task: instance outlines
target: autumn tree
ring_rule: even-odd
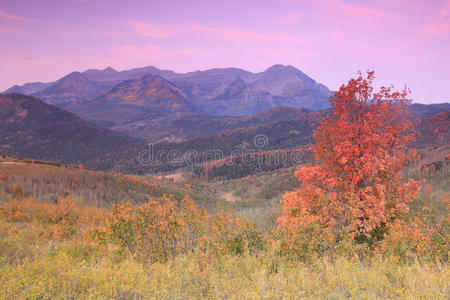
[[[381,239],[392,223],[408,209],[407,203],[415,197],[420,185],[415,181],[404,182],[401,176],[402,167],[415,155],[408,147],[416,135],[408,119],[407,96],[409,92],[406,88],[401,92],[393,91],[393,87],[381,87],[377,93],[373,91],[374,72],[368,72],[366,78],[358,71],[358,77],[341,86],[339,90],[330,98],[332,113],[321,121],[314,133],[315,143],[311,148],[316,164],[303,165],[297,169],[296,175],[302,183],[302,188],[285,194],[282,203],[283,214],[278,220],[279,228],[286,235],[287,247],[301,244],[307,247],[324,247],[324,241],[335,244],[346,238],[359,242],[371,243]],[[318,239],[316,233],[320,228],[322,236]]]

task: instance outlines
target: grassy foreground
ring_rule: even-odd
[[[450,271],[448,260],[431,259],[420,255],[404,260],[393,251],[367,255],[362,258],[356,255],[310,256],[303,260],[289,259],[279,254],[279,241],[274,238],[268,225],[273,218],[272,214],[266,216],[269,201],[250,203],[257,213],[253,213],[241,203],[233,203],[227,210],[235,209],[237,214],[244,219],[259,220],[255,230],[260,231],[265,242],[263,249],[250,245],[244,240],[244,248],[233,238],[246,234],[247,227],[236,227],[230,240],[225,224],[232,223],[230,218],[214,219],[193,210],[195,217],[184,215],[182,210],[178,211],[185,225],[210,223],[199,228],[205,231],[206,242],[217,243],[216,252],[210,248],[193,247],[187,251],[179,249],[178,255],[152,261],[143,260],[142,254],[149,253],[146,242],[139,244],[134,255],[113,240],[102,245],[85,234],[91,227],[100,224],[106,227],[104,215],[111,213],[111,207],[102,203],[103,193],[109,186],[134,192],[123,196],[133,198],[135,205],[142,198],[156,196],[171,190],[185,193],[190,187],[157,181],[158,189],[153,189],[153,184],[115,174],[92,173],[95,178],[90,178],[91,171],[75,169],[62,173],[44,173],[40,169],[34,178],[29,165],[23,175],[9,170],[0,182],[1,201],[0,206],[0,299],[450,299]],[[446,237],[441,250],[447,253],[448,237],[448,174],[432,179],[433,186],[423,190],[411,205],[412,211],[421,211],[426,204],[431,224],[443,232],[440,236]],[[76,185],[85,178],[87,182],[104,177],[92,193],[85,183]],[[237,181],[211,187],[235,190],[240,188]],[[60,199],[55,202],[49,194],[64,197],[68,185],[71,189],[69,197],[74,201]],[[227,239],[208,240],[208,235],[214,232],[210,224],[216,226],[215,231]],[[177,236],[181,232],[176,228],[169,234]],[[195,199],[204,193],[195,190]],[[56,185],[58,180],[69,184]],[[242,193],[248,196],[252,189]],[[38,181],[38,176],[44,176],[42,181]]]
[[[393,257],[374,256],[364,260],[340,257],[332,259],[328,257],[312,258],[306,262],[290,261],[278,256],[270,249],[256,253],[245,252],[241,255],[226,254],[216,255],[210,252],[195,252],[177,256],[163,262],[143,262],[128,255],[120,255],[115,246],[100,247],[77,234],[67,238],[58,238],[48,234],[53,228],[38,223],[8,222],[1,220],[0,225],[0,299],[204,299],[386,299],[449,299],[450,270],[448,264],[435,262],[413,261],[402,263]]]
[[[2,263],[0,270],[1,289],[0,298],[5,299],[190,299],[206,298],[211,299],[297,299],[302,298],[319,299],[377,299],[381,298],[410,299],[449,299],[449,266],[415,263],[408,265],[399,265],[383,259],[375,259],[369,263],[340,259],[332,263],[324,258],[309,264],[280,262],[274,263],[270,258],[249,256],[222,256],[207,262],[207,266],[203,268],[206,258],[199,256],[182,256],[163,264],[159,263],[144,265],[130,259],[114,262],[110,259],[96,257],[89,254],[83,254],[83,250],[75,245],[50,245],[38,258],[31,260],[27,259],[21,264]]]

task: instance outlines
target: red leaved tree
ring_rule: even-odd
[[[411,180],[405,184],[400,173],[403,167],[415,154],[407,148],[416,135],[407,118],[407,90],[400,92],[392,91],[392,87],[382,87],[375,93],[372,86],[375,72],[368,72],[365,79],[359,71],[358,78],[352,79],[330,98],[333,113],[322,120],[314,134],[315,144],[311,147],[316,163],[312,165],[304,165],[298,168],[296,175],[302,183],[302,188],[286,194],[282,202],[283,215],[278,220],[280,230],[284,232],[286,239],[286,247],[302,246],[311,247],[318,247],[328,243],[334,244],[347,237],[360,242],[371,242],[381,239],[391,223],[407,210],[407,202],[414,198],[420,186],[418,182]],[[321,237],[317,237],[317,228],[321,229]]]

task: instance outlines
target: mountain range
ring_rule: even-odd
[[[331,93],[324,85],[318,83],[299,70],[291,66],[275,65],[262,72],[252,73],[241,69],[233,68],[213,69],[182,74],[167,70],[161,70],[154,67],[147,67],[123,71],[119,72],[110,67],[103,70],[90,69],[83,72],[74,72],[54,82],[48,83],[28,83],[21,86],[14,86],[3,93],[19,93],[36,96],[48,103],[64,108],[68,106],[68,110],[75,104],[80,106],[98,97],[108,98],[112,97],[123,89],[133,86],[138,86],[151,75],[157,78],[156,82],[166,80],[163,84],[153,86],[147,90],[141,88],[140,93],[134,95],[136,101],[141,101],[140,96],[154,93],[160,95],[159,99],[172,100],[174,90],[190,104],[190,111],[212,115],[222,115],[241,116],[260,112],[278,106],[284,106],[301,107],[315,110],[328,107],[328,99]],[[134,102],[129,94],[128,104]]]
[[[153,67],[146,67],[122,71],[117,71],[110,67],[102,70],[90,69],[83,72],[73,72],[54,82],[48,83],[29,83],[8,89],[4,93],[20,93],[36,97],[46,102],[74,113],[80,117],[99,126],[142,138],[153,142],[166,139],[177,140],[198,136],[197,131],[189,128],[198,128],[200,133],[210,133],[239,126],[231,124],[238,122],[232,117],[244,117],[278,107],[284,106],[314,110],[327,108],[331,91],[323,85],[318,83],[299,70],[291,66],[275,65],[262,72],[254,73],[236,68],[219,68],[182,74]]]
[[[50,160],[66,163],[81,163],[93,168],[110,169],[132,173],[169,172],[181,167],[170,164],[166,158],[153,165],[142,165],[138,159],[141,152],[151,143],[156,151],[167,153],[176,150],[182,154],[191,151],[201,152],[220,149],[225,157],[237,149],[252,148],[254,136],[263,135],[267,138],[267,143],[261,151],[283,151],[305,146],[312,142],[312,134],[315,122],[331,112],[327,105],[331,91],[292,66],[275,65],[260,73],[254,73],[235,68],[213,69],[182,74],[150,67],[139,68],[120,72],[109,67],[103,70],[90,69],[83,72],[73,72],[54,82],[48,83],[35,82],[12,87],[0,95],[0,153],[8,153],[37,159]],[[428,105],[414,104],[408,106],[417,129],[421,134],[417,139],[416,146],[420,148],[448,144],[448,132],[450,103]]]
[[[314,124],[324,116],[330,113],[329,109],[317,111],[287,107],[279,107],[254,115],[242,117],[211,116],[175,114],[173,118],[155,126],[152,134],[182,136],[186,138],[160,141],[151,145],[154,152],[163,154],[152,164],[142,164],[139,159],[142,152],[148,149],[147,143],[144,139],[128,136],[90,123],[69,112],[46,103],[34,97],[20,94],[0,95],[0,153],[12,154],[30,158],[55,161],[66,163],[84,164],[89,167],[100,169],[109,169],[131,173],[170,172],[187,165],[172,164],[169,160],[171,152],[182,157],[188,153],[202,153],[219,150],[225,158],[240,148],[261,151],[277,151],[281,149],[293,149],[311,144]],[[430,106],[412,105],[410,109],[419,134],[416,145],[421,148],[448,144],[449,137],[448,128],[450,121],[450,111],[448,103]],[[265,136],[266,142],[262,148],[255,148],[255,136]],[[197,159],[201,162],[206,159],[200,155]]]

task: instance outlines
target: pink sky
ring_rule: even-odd
[[[53,81],[73,71],[111,66],[118,70],[150,65],[179,72],[202,70],[214,67],[237,67],[256,72],[261,71],[274,64],[291,64],[334,90],[360,70],[376,70],[377,84],[393,84],[401,88],[406,83],[412,90],[412,97],[415,102],[434,103],[450,101],[450,0],[429,1],[407,0],[362,0],[356,1],[334,0],[256,0],[252,1],[188,0],[182,1],[134,0],[0,0],[0,91],[19,83],[35,81]]]

